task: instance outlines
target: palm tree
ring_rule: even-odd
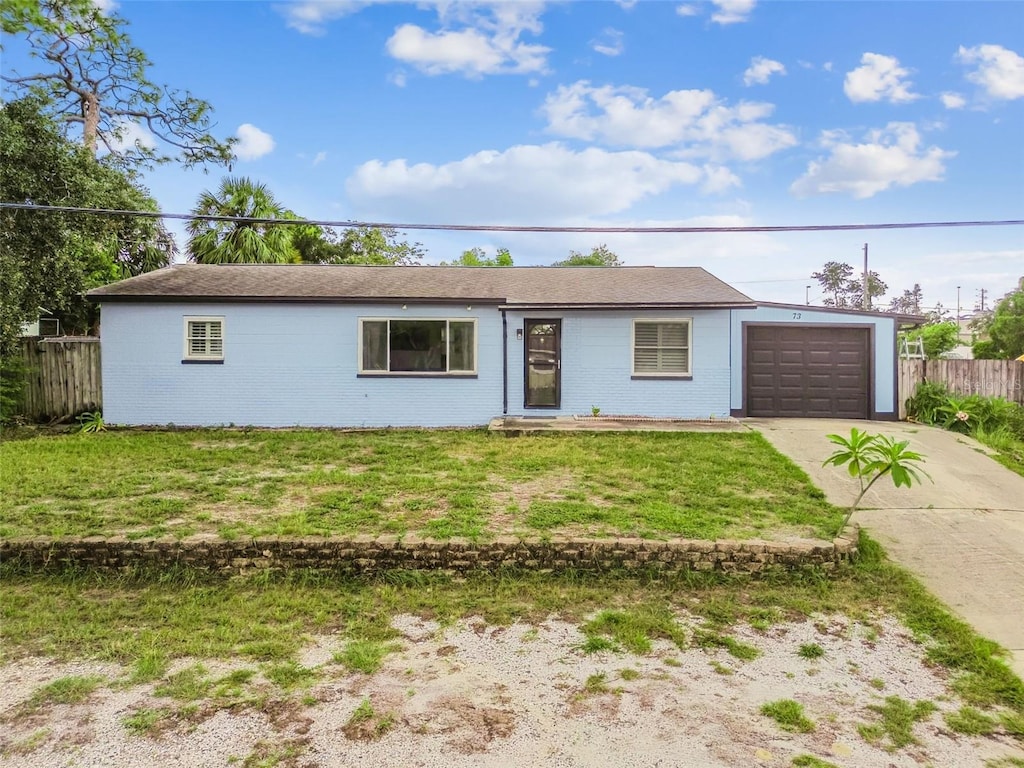
[[[187,224],[188,240],[186,251],[189,259],[198,263],[287,263],[295,260],[288,226],[248,222],[193,219]],[[202,193],[192,211],[194,215],[239,217],[261,219],[287,219],[291,217],[264,184],[258,183],[247,177],[225,177],[215,195],[208,190]]]

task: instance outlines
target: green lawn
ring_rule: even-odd
[[[194,431],[115,431],[13,440],[0,444],[0,537],[124,534],[133,538],[211,533],[225,537],[408,533],[437,538],[558,535],[718,538],[833,537],[843,512],[827,503],[805,474],[755,433],[581,433],[508,438],[480,430],[363,432],[198,430]]]

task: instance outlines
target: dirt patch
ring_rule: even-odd
[[[559,500],[564,498],[563,493],[574,488],[576,480],[571,473],[562,473],[542,475],[526,481],[511,482],[494,475],[488,476],[488,482],[500,486],[504,486],[502,490],[493,492],[490,497],[495,506],[501,509],[506,509],[513,505],[522,510],[527,509],[532,501],[541,499],[548,500]]]
[[[416,616],[397,616],[393,623],[403,642],[375,675],[348,674],[330,658],[347,640],[334,634],[311,638],[302,663],[319,663],[320,678],[310,690],[288,693],[275,689],[261,706],[219,709],[184,726],[144,735],[130,731],[123,721],[134,713],[168,707],[168,699],[153,696],[153,684],[126,686],[115,683],[130,671],[111,665],[28,659],[0,665],[0,718],[16,710],[41,686],[67,675],[101,674],[111,682],[82,704],[51,707],[29,722],[14,718],[0,734],[0,764],[28,768],[80,765],[111,766],[158,765],[174,754],[179,764],[205,768],[250,762],[298,768],[341,768],[351,765],[498,768],[510,765],[560,765],[596,768],[611,765],[791,768],[794,756],[808,753],[838,765],[862,768],[916,768],[925,765],[983,768],[987,759],[1005,756],[1024,758],[1023,746],[999,730],[991,737],[966,737],[949,731],[941,715],[963,706],[944,674],[924,662],[924,649],[900,623],[881,615],[863,623],[835,615],[777,624],[762,632],[746,625],[729,630],[730,636],[759,650],[758,658],[742,662],[721,649],[681,649],[665,641],[655,641],[651,653],[641,656],[609,651],[585,655],[578,627],[555,619],[497,627],[472,618],[447,628]],[[892,751],[865,741],[856,728],[878,717],[868,708],[889,696],[934,703],[939,711],[913,727],[918,744]],[[763,703],[790,698],[800,703],[816,728],[808,734],[788,734],[759,712]],[[214,677],[249,666],[236,661],[203,663]],[[795,653],[806,643],[817,643],[825,653],[812,661]],[[679,621],[697,627],[698,620],[681,613]],[[197,661],[179,660],[177,670]]]

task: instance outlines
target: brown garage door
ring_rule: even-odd
[[[804,417],[869,418],[870,370],[870,329],[863,328],[772,325],[773,326],[747,326],[746,391],[747,415],[766,417]]]

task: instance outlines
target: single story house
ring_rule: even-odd
[[[178,264],[93,290],[88,295],[102,306],[103,412],[108,423],[131,424],[376,427],[483,425],[496,416],[603,414],[689,419],[735,416],[838,417],[887,420],[896,418],[896,331],[905,316],[794,305],[760,304],[698,267],[423,267]]]

